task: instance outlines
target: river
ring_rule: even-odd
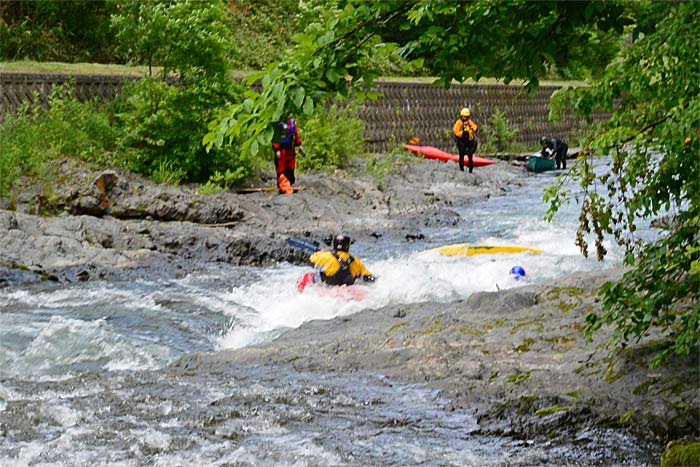
[[[544,188],[554,180],[554,172],[524,176],[523,186],[514,186],[479,203],[455,208],[467,221],[452,228],[420,229],[424,237],[408,242],[387,235],[367,244],[356,243],[352,250],[379,279],[361,302],[296,291],[295,280],[310,268],[285,263],[266,269],[215,265],[181,279],[120,282],[95,281],[61,286],[49,283],[0,289],[0,466],[144,465],[291,466],[454,466],[607,465],[643,466],[657,464],[659,448],[615,430],[585,430],[569,445],[475,435],[476,423],[470,412],[444,410],[449,404],[436,391],[417,385],[399,384],[377,374],[310,374],[266,366],[232,368],[227,372],[167,380],[159,370],[183,356],[197,352],[239,348],[272,339],[282,331],[314,319],[326,319],[392,304],[455,301],[478,291],[517,287],[526,283],[556,283],[557,278],[572,272],[605,268],[618,264],[623,254],[610,244],[605,262],[582,258],[574,243],[578,212],[575,205],[565,205],[552,223],[542,221],[546,208],[541,199]],[[528,253],[450,257],[421,252],[432,247],[461,242],[523,245],[543,250],[542,254]],[[525,269],[527,277],[517,281],[508,273],[515,264]]]

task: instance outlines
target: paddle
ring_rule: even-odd
[[[305,238],[295,237],[290,237],[286,240],[288,244],[293,247],[310,252],[316,252],[321,248],[317,242]]]

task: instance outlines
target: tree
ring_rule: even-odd
[[[555,96],[554,110],[560,112],[568,108],[583,116],[590,116],[595,108],[612,112],[612,117],[591,128],[580,163],[571,171],[582,187],[580,224],[576,241],[584,254],[588,254],[587,234],[592,231],[598,259],[605,256],[604,239],[609,236],[626,249],[625,264],[631,268],[619,283],[609,283],[602,288],[603,312],[588,315],[586,332],[589,337],[604,324],[613,324],[615,331],[610,343],[614,349],[645,336],[654,326],[664,335],[652,364],[659,365],[671,354],[685,355],[697,351],[700,340],[700,198],[700,25],[700,10],[694,1],[656,4],[656,13],[663,9],[663,19],[653,27],[647,24],[638,38],[593,86],[568,90]],[[672,217],[665,230],[655,241],[645,242],[635,236],[638,224],[666,214]],[[557,185],[549,189],[550,219],[564,197]],[[598,174],[593,169],[599,156],[612,156],[612,171]]]
[[[516,79],[524,79],[528,90],[535,90],[541,77],[554,65],[561,70],[597,69],[611,58],[616,50],[613,44],[627,21],[623,6],[608,2],[533,2],[525,0],[486,0],[466,2],[427,2],[416,0],[350,0],[318,12],[319,20],[296,37],[297,45],[287,58],[250,78],[249,83],[260,80],[262,92],[249,91],[242,103],[230,106],[219,119],[210,125],[210,132],[204,140],[208,148],[222,145],[225,139],[244,139],[242,150],[254,154],[271,142],[272,124],[285,115],[312,114],[316,105],[328,97],[356,93],[360,98],[372,94],[367,92],[378,75],[372,59],[376,54],[395,53],[407,59],[429,65],[439,78],[438,83],[447,86],[452,81],[486,76],[504,79],[506,83]]]
[[[224,0],[163,0],[144,2],[136,0],[126,0],[119,4],[119,13],[112,17],[112,26],[123,51],[132,63],[161,67],[160,75],[164,80],[171,73],[176,73],[181,80],[190,80],[205,77],[213,79],[226,78],[231,69],[228,53],[231,41],[230,34],[225,23]]]
[[[232,34],[234,52],[232,59],[233,68],[240,70],[260,70],[286,56],[292,42],[292,36],[303,27],[298,26],[300,14],[299,0],[228,0],[227,5],[227,25]]]
[[[113,6],[106,0],[45,0],[39,1],[17,0],[0,0],[0,57],[3,61],[27,59],[42,61],[85,62],[113,62],[117,59],[113,45],[115,39],[109,30],[110,15],[113,11]]]
[[[123,48],[133,63],[149,65],[149,77],[125,86],[122,110],[118,116],[124,129],[123,146],[138,155],[131,158],[131,169],[170,182],[182,180],[205,181],[217,171],[238,170],[238,177],[245,177],[248,164],[231,148],[221,148],[215,151],[205,151],[201,143],[207,124],[226,103],[239,99],[239,90],[231,79],[228,53],[231,41],[230,34],[225,24],[225,3],[221,0],[163,0],[144,2],[137,0],[127,0],[120,3],[119,14],[113,17],[113,26]],[[161,67],[157,73],[153,74],[153,66]]]

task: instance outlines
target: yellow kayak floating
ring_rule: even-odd
[[[456,244],[448,245],[427,250],[424,252],[437,252],[442,255],[447,256],[470,256],[480,254],[492,254],[515,253],[527,252],[537,254],[542,253],[542,250],[530,247],[511,245],[477,245],[462,243],[464,244]]]

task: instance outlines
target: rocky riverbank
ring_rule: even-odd
[[[274,190],[242,194],[230,192],[217,195],[202,195],[192,188],[153,184],[132,174],[109,170],[89,170],[65,161],[49,197],[30,184],[18,197],[0,199],[0,238],[4,239],[0,253],[0,284],[49,279],[60,282],[156,275],[176,276],[190,272],[205,262],[224,262],[237,265],[270,265],[281,261],[306,262],[306,255],[286,245],[287,236],[305,236],[320,241],[337,232],[345,231],[360,239],[372,239],[387,235],[409,238],[420,236],[420,226],[456,224],[463,221],[452,209],[453,205],[463,204],[476,197],[486,197],[510,184],[520,183],[519,168],[500,161],[469,176],[460,176],[454,166],[413,158],[409,164],[403,157],[395,157],[393,170],[380,179],[364,174],[362,159],[346,170],[328,174],[300,174],[298,184],[302,189],[293,195],[280,197]]]
[[[603,329],[594,342],[585,342],[580,335],[588,313],[601,307],[594,290],[605,281],[621,277],[618,270],[592,274],[579,274],[563,279],[556,287],[528,286],[495,293],[478,293],[464,301],[393,306],[326,321],[309,322],[268,344],[230,351],[189,356],[164,371],[168,378],[217,371],[229,365],[271,363],[308,371],[335,372],[372,371],[400,381],[426,384],[439,389],[452,401],[454,410],[475,410],[481,432],[524,437],[585,436],[585,429],[624,427],[642,436],[666,440],[700,435],[700,410],[698,406],[699,356],[677,360],[662,369],[650,371],[646,365],[656,336],[652,335],[610,358],[601,346],[611,331]],[[210,262],[267,266],[281,261],[306,262],[306,254],[287,247],[286,238],[291,235],[322,241],[330,234],[344,230],[365,243],[384,236],[407,241],[420,237],[422,226],[458,225],[464,221],[453,208],[522,182],[521,168],[501,161],[470,174],[458,172],[452,164],[394,157],[392,170],[380,179],[366,174],[363,161],[331,174],[299,174],[299,193],[283,197],[273,191],[203,195],[190,188],[156,185],[124,172],[85,169],[66,162],[51,196],[40,196],[30,186],[17,198],[0,200],[0,287],[42,280],[66,282],[152,276],[180,277]]]

